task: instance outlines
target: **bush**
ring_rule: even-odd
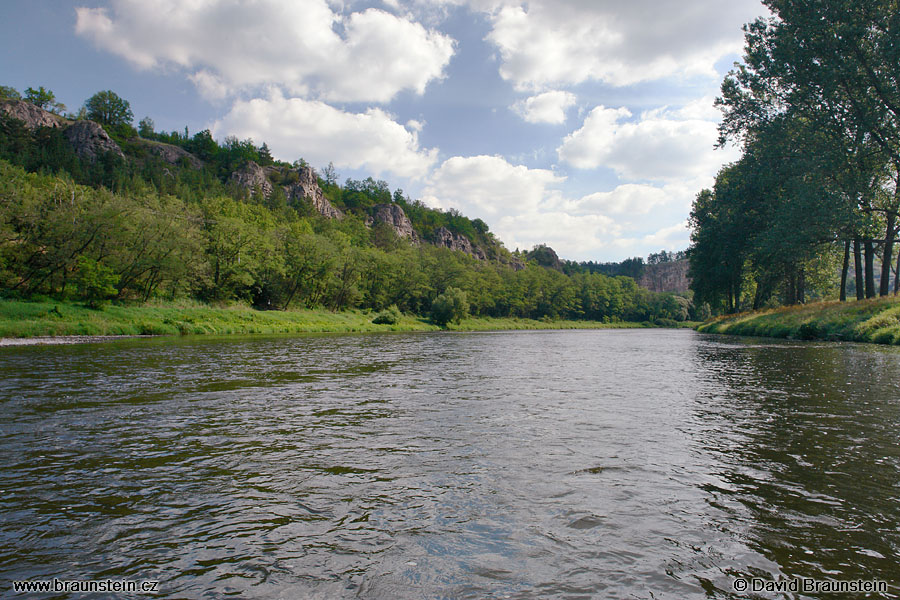
[[[469,306],[465,292],[456,288],[450,287],[442,294],[441,294],[433,301],[431,309],[431,320],[439,326],[444,327],[452,321],[457,324],[469,314]]]
[[[90,308],[100,308],[107,300],[116,296],[118,292],[115,286],[119,280],[119,276],[111,268],[85,256],[80,256],[77,261],[77,268],[75,276],[75,281],[79,296],[83,299]]]
[[[385,324],[392,325],[398,323],[401,317],[401,313],[396,305],[393,305],[388,308],[379,312],[373,320],[372,323],[377,324]]]

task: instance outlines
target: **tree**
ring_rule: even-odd
[[[15,88],[8,86],[0,86],[0,100],[21,100],[21,95]]]
[[[457,324],[469,314],[469,306],[465,292],[457,288],[450,287],[443,293],[436,297],[432,304],[431,311],[431,318],[434,323],[442,327],[444,327],[452,321]]]
[[[153,136],[155,132],[155,123],[149,116],[145,116],[139,123],[138,129],[139,135],[143,138],[149,138]]]
[[[886,163],[895,172],[900,172],[900,80],[896,76],[900,22],[896,0],[765,0],[775,17],[758,20],[746,26],[745,62],[727,76],[722,86],[722,98],[716,102],[725,110],[721,128],[722,140],[733,138],[746,140],[758,128],[787,113],[803,119],[827,136],[830,149],[844,151],[848,167],[876,147],[881,164],[873,168],[883,170]],[[900,187],[895,184],[889,194],[876,204],[866,192],[865,183],[873,175],[865,170],[851,178],[844,174],[844,192],[849,194],[861,213],[877,212],[884,219],[883,251],[882,294],[886,294],[898,218],[900,214]],[[862,240],[872,258],[876,240]],[[866,287],[871,290],[874,279],[866,277]],[[859,237],[858,232],[845,231],[845,236]]]
[[[25,93],[25,100],[37,106],[42,109],[58,114],[66,110],[65,105],[56,101],[55,95],[52,91],[45,89],[42,85],[36,90],[30,87],[26,88]]]
[[[124,125],[130,125],[133,120],[133,114],[129,102],[123,99],[111,90],[97,92],[84,103],[88,119],[95,121],[103,125],[115,128]]]
[[[118,293],[116,285],[119,281],[119,276],[109,267],[86,256],[80,256],[77,261],[77,265],[75,281],[79,295],[90,308],[99,308],[109,299],[115,297]]]

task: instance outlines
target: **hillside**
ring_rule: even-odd
[[[90,305],[184,298],[207,303],[244,302],[260,309],[384,310],[392,306],[407,314],[428,315],[436,298],[455,290],[473,316],[603,321],[682,321],[692,316],[693,307],[685,298],[647,292],[630,278],[583,271],[566,273],[554,253],[512,253],[503,246],[483,221],[431,208],[376,179],[338,181],[331,166],[320,175],[301,159],[291,164],[273,160],[266,146],[230,138],[218,143],[209,132],[156,132],[146,118],[137,132],[127,121],[113,125],[59,116],[19,100],[0,101],[0,230],[6,232],[0,246],[0,293],[6,298],[51,298],[67,301],[80,299]]]

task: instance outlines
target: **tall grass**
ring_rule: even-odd
[[[171,303],[152,302],[141,306],[109,305],[98,311],[76,304],[48,301],[31,302],[0,299],[0,337],[70,336],[75,335],[171,335],[348,332],[406,331],[436,331],[441,329],[424,318],[403,314],[397,324],[372,324],[375,314],[362,311],[331,312],[326,310],[260,311],[241,305],[215,307],[188,300]],[[592,321],[542,321],[526,319],[472,317],[450,326],[450,330],[469,331],[530,329],[616,328],[653,326],[648,323],[622,323],[608,324]]]
[[[823,302],[726,316],[707,322],[697,328],[701,332],[811,340],[816,339],[840,341],[850,341],[900,345],[900,297],[885,297],[860,301],[844,302]]]

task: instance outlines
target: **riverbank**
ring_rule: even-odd
[[[834,341],[846,341],[900,345],[900,298],[894,296],[859,301],[843,302],[825,302],[724,316],[698,326],[699,332],[809,340],[819,339]]]
[[[137,306],[109,305],[100,310],[89,309],[81,305],[49,301],[35,302],[0,300],[0,338],[27,338],[57,336],[104,336],[311,333],[330,332],[339,333],[393,331],[437,331],[442,329],[424,318],[405,314],[397,324],[372,324],[375,313],[362,311],[331,312],[326,310],[260,311],[241,305],[220,308],[189,302],[178,304],[153,304]],[[473,331],[539,329],[584,329],[648,327],[650,323],[605,323],[594,321],[549,321],[509,318],[472,318],[464,319],[459,325],[449,325],[450,330]]]

